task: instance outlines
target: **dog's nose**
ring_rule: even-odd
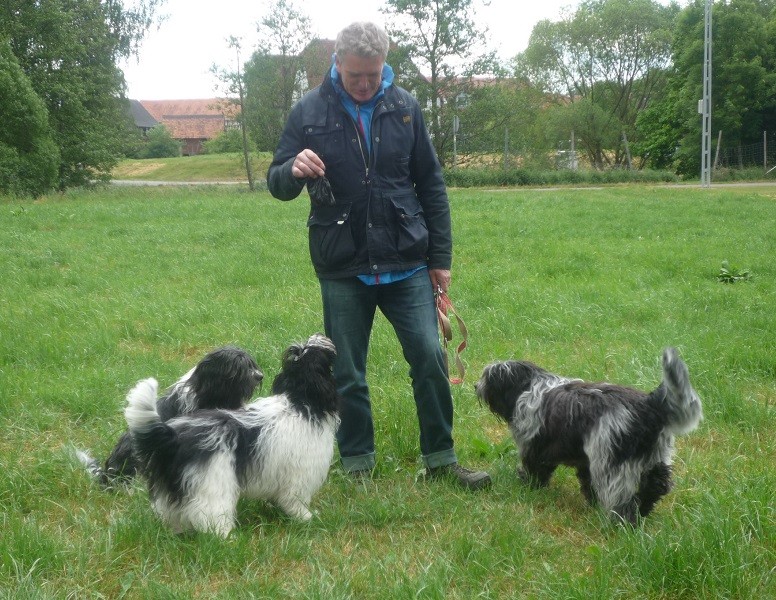
[[[254,379],[255,379],[257,383],[259,383],[263,380],[264,376],[263,372],[259,370],[255,370],[257,371],[254,371]]]

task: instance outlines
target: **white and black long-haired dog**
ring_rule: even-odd
[[[324,335],[314,334],[303,344],[291,345],[283,354],[282,369],[273,383],[273,395],[256,401],[238,410],[202,410],[164,422],[156,406],[156,380],[143,380],[128,394],[125,414],[140,470],[147,479],[152,506],[161,519],[175,531],[209,531],[226,537],[235,525],[237,501],[241,496],[271,501],[291,517],[306,521],[312,517],[309,506],[312,497],[325,481],[333,455],[335,431],[339,422],[339,399],[332,371],[336,353],[333,343]]]
[[[236,409],[246,405],[263,379],[263,373],[254,358],[246,351],[231,344],[216,349],[205,355],[198,364],[185,374],[156,401],[156,409],[162,421],[203,409]],[[77,451],[78,458],[96,480],[106,487],[111,487],[117,483],[126,483],[136,476],[137,466],[132,453],[132,444],[129,432],[125,431],[121,436],[103,465],[84,451]]]
[[[663,380],[655,390],[649,393],[609,383],[589,383],[557,376],[527,361],[497,362],[486,366],[475,386],[477,396],[496,415],[507,422],[519,450],[522,467],[519,476],[534,486],[546,486],[558,465],[575,467],[583,496],[590,502],[598,504],[615,519],[633,523],[649,514],[657,501],[671,490],[671,467],[674,450],[674,436],[694,430],[702,418],[701,402],[690,382],[688,369],[674,348],[667,348],[662,355]]]

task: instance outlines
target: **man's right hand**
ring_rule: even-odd
[[[318,155],[310,149],[303,149],[295,158],[292,167],[292,175],[298,179],[309,178],[316,178],[325,175],[325,165]]]

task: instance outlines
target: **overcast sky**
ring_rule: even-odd
[[[167,0],[160,11],[168,17],[159,28],[151,31],[142,46],[139,56],[122,65],[128,86],[128,98],[141,100],[213,98],[216,94],[217,80],[209,73],[213,63],[233,71],[235,64],[235,52],[228,49],[227,38],[233,35],[242,39],[244,60],[250,57],[256,40],[256,23],[266,15],[273,0]],[[478,8],[478,22],[488,28],[487,47],[497,51],[502,58],[509,59],[525,49],[534,25],[542,19],[559,20],[562,9],[575,7],[580,0],[490,0],[489,6]],[[355,20],[372,20],[384,25],[385,20],[379,10],[385,0],[295,0],[295,5],[312,19],[314,34],[321,38],[334,39],[339,30]],[[657,0],[667,5],[671,0]],[[680,0],[680,6],[687,2]]]
[[[232,35],[243,38],[243,61],[250,56],[256,37],[256,24],[266,13],[270,0],[220,0],[213,2],[198,0],[167,0],[161,12],[169,16],[158,30],[150,31],[138,57],[122,65],[128,86],[128,98],[141,100],[210,98],[215,96],[216,81],[209,71],[214,63],[230,69],[234,68],[234,52],[228,49],[226,39]],[[488,47],[497,50],[503,58],[510,58],[525,49],[533,26],[541,19],[558,20],[562,7],[577,5],[577,0],[491,0],[489,7],[478,9],[478,21],[489,29]],[[296,5],[312,19],[314,32],[319,37],[333,39],[341,28],[355,20],[372,20],[382,24],[386,22],[379,11],[383,0],[341,0],[308,2],[297,0]]]

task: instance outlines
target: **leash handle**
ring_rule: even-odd
[[[457,346],[455,350],[455,361],[459,377],[449,377],[451,384],[462,384],[465,376],[465,369],[462,361],[460,355],[466,348],[468,344],[468,331],[462,318],[459,316],[447,294],[440,287],[435,291],[437,314],[438,320],[443,342],[445,364],[448,368],[448,342],[451,342],[453,338],[452,326],[448,315],[452,314],[456,321],[463,340]]]

